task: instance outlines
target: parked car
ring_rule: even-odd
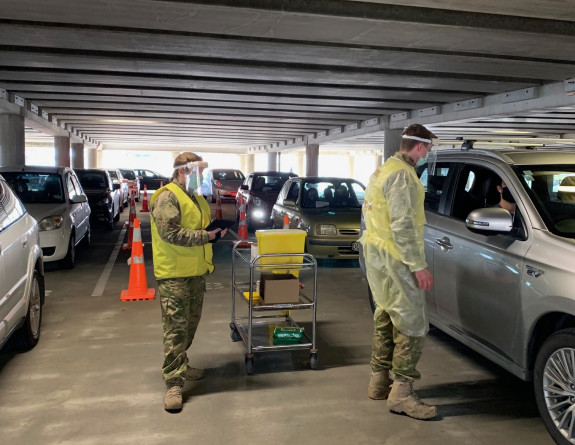
[[[44,262],[50,262],[59,261],[59,265],[64,268],[73,268],[76,260],[76,247],[83,241],[89,245],[91,236],[90,221],[91,211],[87,197],[74,171],[67,167],[27,167],[1,167],[0,172],[24,204],[29,214],[36,219],[39,224],[40,238],[40,245],[42,249]]]
[[[0,175],[0,348],[5,345],[11,349],[27,350],[34,347],[38,342],[40,337],[42,314],[42,308],[45,299],[44,272],[42,252],[40,245],[38,223],[27,211],[16,195]]]
[[[365,188],[363,184],[350,178],[322,177],[295,177],[288,180],[284,185],[272,209],[271,224],[273,228],[282,228],[285,216],[289,217],[289,226],[293,229],[301,229],[306,231],[305,250],[317,258],[358,259],[358,241],[360,229],[361,209],[365,193]]]
[[[245,179],[244,175],[240,170],[232,169],[213,169],[207,171],[202,186],[202,193],[208,201],[216,202],[218,196],[222,199],[236,199],[237,191]]]
[[[250,173],[238,190],[236,198],[236,219],[239,220],[240,216],[240,196],[244,199],[245,205],[246,224],[249,229],[258,228],[262,228],[270,226],[271,210],[276,201],[282,187],[289,178],[298,176],[292,173],[286,173],[274,171],[269,171],[265,172],[256,172]]]
[[[167,185],[172,179],[161,174],[151,170],[141,169],[135,169],[135,173],[136,172],[140,181],[141,191],[146,186],[147,190],[155,190],[159,189],[163,185]]]
[[[119,216],[121,200],[120,191],[121,185],[118,183],[114,184],[107,170],[103,169],[76,169],[75,171],[86,194],[92,211],[92,218],[105,224],[108,229],[112,230],[115,222],[119,221],[120,215]]]
[[[467,151],[439,150],[436,164],[423,165],[417,171],[425,190],[426,223],[424,232],[426,254],[429,270],[433,273],[435,284],[426,296],[428,318],[432,324],[523,380],[533,380],[537,405],[547,429],[557,443],[575,443],[575,421],[571,413],[575,408],[575,260],[575,201],[571,200],[575,190],[559,189],[565,178],[575,178],[575,152],[545,149],[510,149],[488,150],[471,149]],[[501,196],[496,188],[503,180],[517,204],[514,214],[496,206]]]
[[[124,179],[127,183],[132,197],[133,195],[135,200],[137,203],[140,198],[140,181],[135,171],[130,169],[119,169]]]
[[[127,181],[125,181],[123,176],[119,169],[107,169],[108,173],[109,173],[113,183],[116,184],[120,184],[120,210],[119,208],[120,213],[124,211],[122,210],[129,205],[129,186]]]

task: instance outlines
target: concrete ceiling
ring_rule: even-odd
[[[381,131],[421,121],[443,138],[465,135],[575,137],[575,96],[567,94],[575,91],[575,2],[571,0],[540,1],[530,0],[412,0],[408,1],[246,0],[179,1],[145,0],[0,0],[0,88],[4,88],[4,109],[24,98],[29,109],[27,123],[35,134],[65,127],[72,135],[109,149],[132,148],[246,153],[300,147],[310,142],[326,145],[342,144],[359,149],[381,148]]]

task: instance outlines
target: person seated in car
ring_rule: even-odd
[[[312,188],[305,190],[304,194],[303,207],[312,208],[316,207],[316,202],[318,199],[318,194],[317,189],[316,189],[312,187]]]
[[[328,201],[328,203],[332,203],[333,201],[333,191],[331,187],[328,187],[324,190],[323,194],[324,200]]]
[[[346,186],[342,184],[335,189],[334,199],[333,202],[335,205],[344,206],[350,204],[349,192]]]
[[[513,216],[515,213],[516,207],[516,203],[510,191],[503,180],[501,180],[501,184],[496,187],[500,195],[500,202],[492,207],[498,207],[502,208],[506,210]]]

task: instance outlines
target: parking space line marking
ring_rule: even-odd
[[[109,277],[113,268],[115,262],[123,243],[124,236],[127,230],[126,226],[123,226],[117,241],[108,261],[103,271],[102,272],[94,290],[91,296],[102,296]]]

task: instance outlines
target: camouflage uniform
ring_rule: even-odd
[[[172,278],[158,280],[158,287],[162,312],[164,355],[164,361],[162,369],[162,375],[168,387],[175,385],[184,386],[188,359],[185,351],[191,346],[200,319],[206,285],[205,276],[192,277]],[[159,234],[163,241],[180,246],[198,246],[206,244],[209,240],[207,232],[203,230],[191,230],[180,226],[180,210],[177,198],[170,190],[164,190],[151,205],[151,214],[154,219]],[[192,199],[197,206],[196,197],[186,192]],[[174,179],[175,183],[185,190],[184,186]]]

